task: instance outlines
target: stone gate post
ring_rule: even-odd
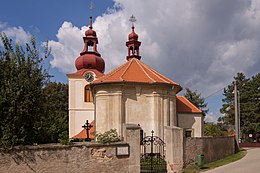
[[[128,143],[130,147],[129,168],[129,173],[140,173],[140,128],[141,130],[140,126],[139,126],[135,124],[124,124],[124,137],[123,135],[124,141]]]
[[[164,141],[166,144],[166,153],[167,171],[169,173],[180,173],[183,167],[183,149],[184,151],[183,144],[183,129],[178,127],[170,127],[168,126],[164,128],[164,135],[165,133]]]

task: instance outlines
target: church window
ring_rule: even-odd
[[[91,91],[89,85],[86,85],[85,88],[85,102],[93,102],[93,99]]]
[[[188,137],[193,137],[193,130],[191,129],[185,129],[185,135],[186,139]]]

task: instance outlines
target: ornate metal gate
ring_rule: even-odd
[[[141,157],[140,159],[141,173],[166,173],[167,171],[167,164],[165,160],[164,148],[165,144],[159,137],[153,135],[154,133],[154,131],[151,131],[152,135],[144,137],[140,142],[141,142]]]

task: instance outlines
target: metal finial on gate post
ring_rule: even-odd
[[[89,136],[89,130],[93,127],[88,121],[87,119],[86,122],[82,127],[83,128],[86,130],[86,134],[87,136],[86,140],[87,142],[91,142],[91,138]]]

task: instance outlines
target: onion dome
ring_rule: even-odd
[[[86,69],[95,69],[102,73],[104,73],[105,67],[105,63],[102,57],[98,56],[98,55],[94,53],[92,54],[85,54],[78,57],[75,62],[75,67],[76,65],[77,70]]]
[[[90,16],[90,24],[89,28],[85,33],[85,37],[83,37],[84,43],[84,48],[79,57],[76,59],[75,64],[76,67],[78,71],[83,69],[92,70],[96,70],[100,72],[100,73],[104,73],[105,67],[105,63],[99,52],[97,50],[98,39],[96,33],[93,29],[92,24],[92,16]]]
[[[133,41],[132,40],[138,41],[138,34],[136,34],[134,30],[134,26],[132,26],[132,34],[131,32],[128,36],[129,41]]]

